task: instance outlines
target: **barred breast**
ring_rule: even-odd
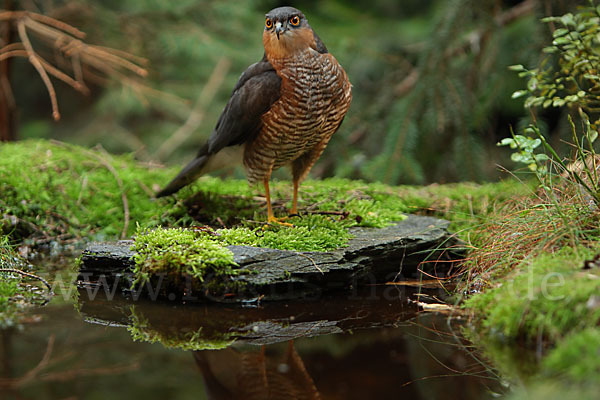
[[[303,156],[308,160],[302,174],[304,178],[329,141],[338,128],[349,107],[351,99],[351,86],[343,69],[332,55],[319,53],[310,48],[292,59],[270,60],[277,73],[282,78],[281,96],[262,117],[263,127],[255,140],[246,146],[244,154],[244,162],[247,172],[248,182],[253,183],[269,177],[272,170],[291,163]]]

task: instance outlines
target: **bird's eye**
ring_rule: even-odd
[[[298,26],[300,24],[300,20],[298,16],[294,16],[288,21],[294,26]]]
[[[271,19],[267,18],[265,22],[265,25],[267,29],[271,29],[273,25],[273,23]]]

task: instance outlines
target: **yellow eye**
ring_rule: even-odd
[[[298,16],[294,16],[288,21],[294,26],[298,26],[300,24],[300,20]]]
[[[273,23],[271,19],[267,18],[265,22],[265,25],[267,29],[271,29],[273,25]]]

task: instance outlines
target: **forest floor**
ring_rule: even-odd
[[[484,348],[492,364],[515,390],[514,398],[545,396],[553,390],[565,396],[592,397],[600,375],[600,250],[597,209],[577,186],[561,183],[543,191],[531,183],[511,178],[503,182],[484,184],[464,183],[418,187],[385,185],[338,179],[303,182],[299,209],[306,217],[294,219],[295,228],[275,227],[257,236],[256,230],[264,231],[265,201],[259,188],[250,187],[242,180],[205,177],[171,198],[155,200],[151,195],[177,173],[175,169],[139,164],[131,156],[113,156],[100,148],[88,149],[58,142],[25,141],[0,146],[0,267],[4,269],[27,269],[26,263],[17,253],[27,257],[30,252],[69,245],[77,246],[85,241],[123,238],[156,228],[202,226],[209,232],[219,230],[220,243],[317,251],[340,247],[349,239],[347,228],[354,226],[383,227],[409,213],[431,215],[451,221],[450,229],[465,242],[469,250],[455,297],[458,306],[467,310],[473,319],[468,334],[476,345]],[[5,279],[0,280],[0,321],[4,327],[17,324],[21,312],[39,293],[24,285],[19,274],[0,272]],[[290,205],[291,183],[277,180],[272,189],[276,214],[285,215]],[[535,359],[523,362],[513,350],[522,346],[536,348]]]

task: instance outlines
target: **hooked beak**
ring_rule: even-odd
[[[283,33],[285,29],[284,28],[281,22],[277,22],[275,25],[275,32],[279,41],[280,38],[280,33]]]

